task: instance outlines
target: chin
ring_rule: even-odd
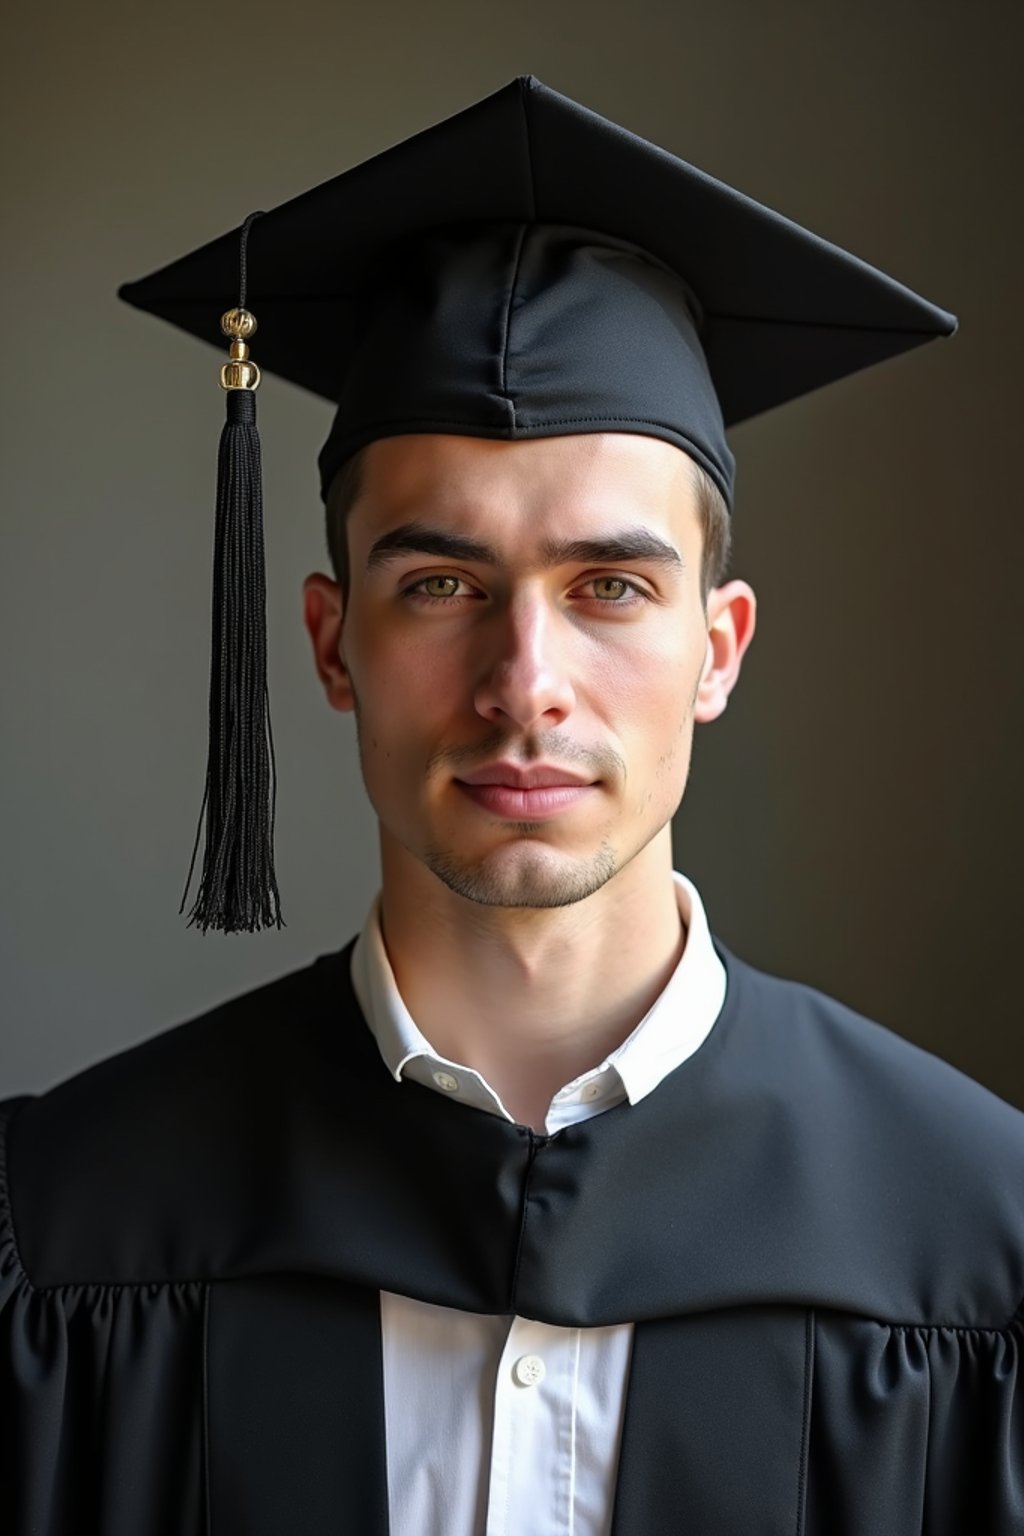
[[[535,842],[527,844],[518,841],[475,859],[461,857],[452,848],[428,848],[422,858],[427,867],[450,891],[478,905],[503,908],[538,909],[563,907],[577,903],[596,893],[617,872],[618,864],[613,847],[607,843],[588,855],[571,855]]]

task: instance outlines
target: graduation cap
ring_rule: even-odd
[[[259,318],[259,365],[337,403],[337,415],[319,460],[323,495],[348,457],[375,438],[430,431],[510,440],[617,429],[673,442],[703,467],[732,505],[734,467],[725,428],[956,328],[956,319],[890,277],[668,153],[527,76],[474,105],[120,290],[120,297],[209,342],[232,338],[222,377],[229,416],[221,439],[215,540],[209,755],[203,809],[207,835],[199,891],[189,919],[202,929],[247,930],[282,924],[272,851],[275,780],[266,683],[264,561],[254,394],[260,372],[248,349]]]

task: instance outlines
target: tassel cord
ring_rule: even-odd
[[[206,932],[210,926],[231,932],[283,926],[272,851],[276,812],[276,768],[266,676],[265,582],[259,442],[255,424],[255,402],[251,391],[233,390],[227,394],[227,419],[220,442],[214,560],[212,647],[209,702],[209,753],[200,829],[205,819],[206,843],[198,893],[188,921]],[[200,834],[197,830],[182,909],[194,872]]]

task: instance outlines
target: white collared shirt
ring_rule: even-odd
[[[466,1313],[383,1292],[381,1312],[390,1530],[393,1536],[606,1536],[609,1532],[633,1329],[631,1324],[586,1329],[557,1327],[526,1319]],[[688,932],[684,952],[662,993],[630,1036],[600,1064],[555,1093],[545,1120],[549,1135],[627,1100],[634,1105],[701,1046],[721,1011],[726,989],[725,971],[712,943],[702,902],[693,883],[677,872],[673,877],[682,922]],[[498,1096],[479,1072],[434,1053],[403,1004],[384,945],[377,897],[353,950],[351,970],[355,993],[386,1065],[397,1080],[412,1079],[451,1099],[512,1120]]]

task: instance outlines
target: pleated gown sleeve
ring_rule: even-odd
[[[87,1532],[124,1536],[202,1531],[202,1372],[205,1287],[202,1283],[99,1284],[84,1275],[66,1283],[36,1288],[23,1269],[13,1224],[5,1158],[0,1167],[0,1529],[8,1536],[81,1536]],[[0,1104],[0,1120],[7,1122],[17,1105]],[[47,1220],[60,1223],[62,1213],[55,1209]]]
[[[834,1536],[885,1536],[920,1532],[924,1536],[1022,1536],[1024,1527],[1024,1321],[1019,1311],[1002,1329],[904,1326],[818,1314],[815,1321],[812,1392],[810,1396],[806,1531]]]

